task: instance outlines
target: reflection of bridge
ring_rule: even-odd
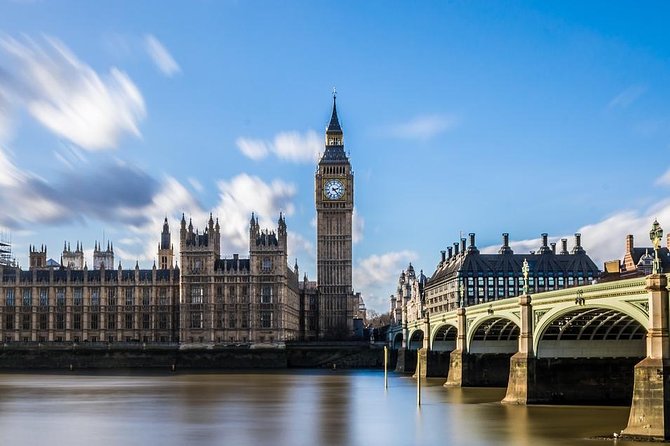
[[[517,404],[575,402],[629,402],[633,394],[631,414],[625,434],[670,439],[670,345],[668,338],[669,305],[666,275],[652,276],[553,291],[490,302],[433,315],[414,321],[391,335],[394,346],[400,347],[398,369],[408,370],[417,356],[428,376],[447,376],[446,387],[462,386],[507,385],[507,394],[503,402]]]

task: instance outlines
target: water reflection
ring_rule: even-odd
[[[280,446],[319,445],[523,445],[611,445],[612,441],[592,440],[594,436],[616,433],[626,425],[628,407],[504,406],[498,403],[504,395],[504,389],[444,389],[441,380],[428,380],[424,388],[421,409],[416,408],[415,380],[397,375],[390,376],[388,390],[384,390],[383,372],[299,372],[129,375],[93,374],[0,374],[0,444],[23,445],[42,444],[95,445],[276,445]],[[618,441],[617,445],[636,444]]]

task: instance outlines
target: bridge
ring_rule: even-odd
[[[669,306],[668,301],[668,276],[656,274],[651,276],[570,288],[488,302],[435,314],[411,322],[391,333],[389,341],[398,350],[398,371],[411,371],[418,360],[422,362],[422,376],[445,376],[445,387],[478,386],[507,386],[507,394],[502,402],[508,404],[567,403],[600,403],[631,404],[630,418],[623,435],[670,440],[670,343],[668,337]]]

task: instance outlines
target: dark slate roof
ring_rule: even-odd
[[[587,276],[589,272],[595,277],[598,275],[599,271],[596,265],[584,251],[573,254],[555,254],[551,251],[542,253],[514,254],[510,252],[502,254],[481,254],[475,250],[454,256],[443,263],[441,262],[429,280],[428,286],[455,275],[460,272],[462,276],[495,275],[502,274],[506,276],[510,274],[516,275],[521,274],[524,258],[528,262],[531,275],[536,276],[540,274],[544,275],[562,273],[566,276],[573,275],[582,275]]]
[[[654,250],[653,247],[633,247],[631,254],[634,264],[637,265],[640,259],[644,254],[648,252],[653,258],[654,254]],[[667,247],[662,247],[664,248],[659,248],[659,257],[663,271],[670,271],[670,252]]]
[[[347,156],[342,145],[338,145],[336,146],[326,146],[325,150],[319,163],[343,163],[349,161]]]
[[[333,108],[330,122],[327,129],[327,133],[341,133],[342,131],[337,114],[336,105],[336,98],[337,97],[333,96]]]

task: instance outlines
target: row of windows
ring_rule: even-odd
[[[139,324],[139,329],[147,330],[151,329],[151,318],[149,313],[140,314],[137,320],[134,314],[130,313],[122,314],[120,324],[116,314],[109,314],[106,320],[106,329],[111,330],[115,330],[120,326],[126,329],[135,329],[135,321],[138,320]],[[171,323],[170,313],[158,313],[156,319],[156,328],[160,330],[170,329]],[[100,330],[100,315],[96,313],[90,314],[85,328],[92,330]],[[19,326],[21,330],[32,330],[32,314],[21,314],[19,318]],[[39,314],[36,320],[36,330],[49,330],[49,323],[48,314]],[[54,324],[54,330],[66,330],[66,318],[64,313],[55,313]],[[82,330],[83,328],[81,313],[72,313],[71,330]],[[5,314],[4,327],[5,330],[14,330],[16,318],[14,314]]]
[[[229,314],[227,319],[222,312],[216,312],[215,321],[216,328],[229,328],[234,329],[239,327],[243,329],[249,328],[249,312],[242,312],[239,316],[235,313]],[[273,311],[261,310],[259,313],[258,326],[261,328],[273,328]],[[202,311],[190,311],[190,328],[195,329],[200,329],[204,328],[204,315]],[[225,326],[227,321],[227,327],[223,327]]]
[[[201,304],[205,303],[205,290],[203,286],[195,285],[190,287],[190,303],[195,304]],[[273,296],[275,293],[273,285],[261,285],[260,290],[260,303],[273,303]],[[216,292],[216,296],[217,302],[221,303],[223,300],[223,291],[222,287],[217,287]],[[245,285],[242,289],[241,301],[245,302],[247,297],[248,290]],[[235,288],[231,286],[229,290],[229,296],[231,300],[236,297]]]
[[[21,302],[24,307],[33,305],[33,297],[32,288],[23,288],[21,291]],[[135,288],[131,287],[123,288],[125,305],[132,306],[135,302]],[[72,298],[73,305],[78,306],[83,305],[83,288],[77,287],[72,290]],[[100,288],[96,287],[89,288],[90,294],[90,305],[95,306],[100,305]],[[5,290],[5,306],[15,306],[16,302],[14,288],[9,288]],[[65,288],[56,288],[55,295],[55,301],[57,306],[64,306],[66,302],[65,297]],[[141,288],[141,305],[148,306],[151,304],[151,288]],[[40,288],[38,302],[39,306],[49,306],[48,288]],[[107,288],[107,305],[117,305],[118,303],[116,288]],[[169,305],[167,288],[160,288],[158,297],[159,305]]]

